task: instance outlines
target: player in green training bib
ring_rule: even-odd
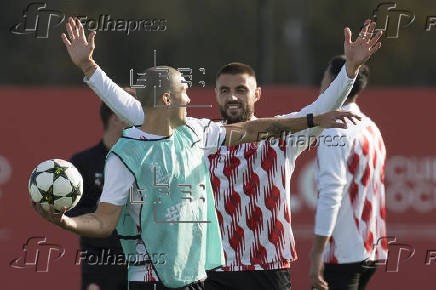
[[[148,253],[165,253],[164,263],[157,262],[153,265],[156,273],[161,281],[167,286],[174,287],[180,287],[203,279],[206,275],[205,270],[213,269],[222,265],[224,261],[221,243],[221,238],[214,206],[214,201],[207,168],[203,159],[203,150],[197,136],[193,130],[185,125],[176,128],[170,137],[158,140],[145,140],[122,137],[109,153],[117,155],[134,175],[136,184],[140,190],[142,196],[140,216],[140,235]],[[121,221],[118,226],[118,233],[135,234],[136,228]]]

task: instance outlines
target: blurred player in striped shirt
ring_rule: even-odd
[[[311,254],[311,272],[312,286],[320,289],[363,290],[376,269],[374,260],[386,259],[387,249],[386,240],[381,237],[386,236],[385,221],[385,203],[384,170],[386,155],[386,149],[380,132],[375,123],[361,112],[356,102],[358,95],[366,86],[369,74],[368,68],[363,66],[342,109],[351,111],[363,118],[356,126],[350,123],[347,129],[326,129],[323,134],[327,136],[345,136],[344,146],[331,146],[325,142],[319,144],[317,156],[317,168],[316,172],[319,195],[316,212],[315,229],[315,239]],[[331,61],[325,72],[321,87],[321,91],[325,90],[336,76],[346,60],[344,56],[336,56]]]

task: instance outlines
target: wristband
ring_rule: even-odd
[[[308,128],[312,128],[315,127],[313,120],[313,114],[311,113],[309,114],[307,114],[307,122]]]

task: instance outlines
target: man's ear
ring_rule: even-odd
[[[256,87],[255,92],[255,102],[261,99],[261,87]]]
[[[219,103],[219,92],[217,87],[215,87],[215,94],[217,103]]]
[[[161,99],[164,105],[169,106],[172,104],[171,100],[170,95],[169,93],[165,93],[163,94]]]

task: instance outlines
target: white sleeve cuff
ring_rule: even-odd
[[[346,67],[345,63],[342,67],[341,71],[339,72],[342,73],[343,73],[345,78],[346,78],[348,82],[352,82],[355,83],[353,82],[357,79],[357,75],[353,78],[349,78],[347,74]]]
[[[98,65],[96,69],[90,78],[89,79],[85,76],[84,75],[83,82],[84,82],[88,85],[91,85],[96,83],[96,80],[99,76],[101,79],[102,75],[105,75],[104,70],[103,72],[99,66]]]

